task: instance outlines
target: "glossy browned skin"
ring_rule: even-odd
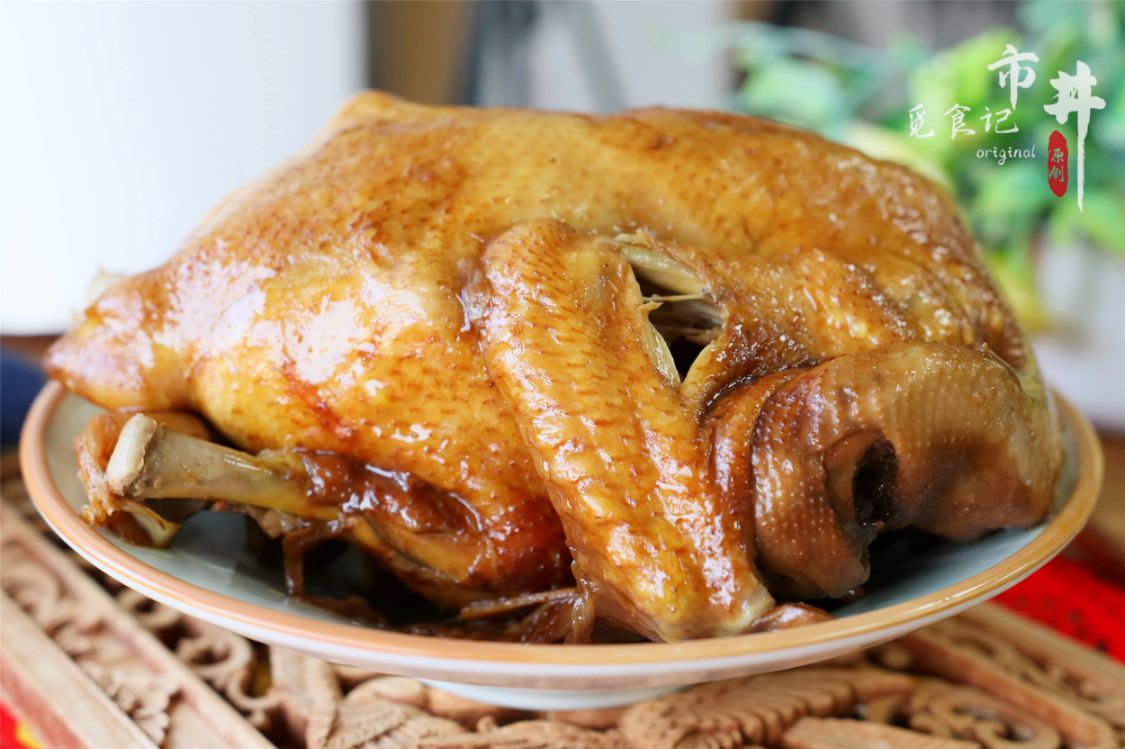
[[[1048,513],[1059,469],[1054,418],[1038,398],[1025,392],[1016,373],[997,357],[967,347],[913,342],[874,352],[838,357],[785,381],[766,399],[751,434],[758,561],[763,571],[782,576],[787,594],[803,597],[839,597],[865,582],[870,572],[866,549],[878,532],[914,526],[947,538],[966,540],[993,528],[1032,525]],[[875,456],[865,471],[856,470],[865,453]]]
[[[476,523],[472,572],[458,572],[463,556],[424,543],[413,562],[437,569],[459,597],[538,590],[565,582],[568,551],[597,596],[598,611],[655,638],[678,639],[745,630],[769,602],[749,561],[757,550],[764,571],[804,592],[834,592],[864,576],[866,527],[858,532],[843,479],[824,489],[813,467],[828,460],[836,477],[859,465],[870,445],[831,448],[856,432],[884,434],[904,471],[897,491],[924,485],[930,510],[902,516],[958,538],[996,527],[1033,523],[1046,512],[1061,459],[1058,435],[1024,338],[988,278],[950,199],[911,171],[763,120],[716,113],[650,109],[603,117],[518,111],[421,107],[372,92],[353,99],[307,152],[219,205],[168,263],[108,290],[45,359],[50,373],[89,399],[114,409],[178,409],[199,412],[234,443],[249,450],[295,447],[326,451],[410,477],[470,508]],[[724,323],[680,384],[654,363],[636,281],[619,254],[631,248],[672,259],[700,279]],[[979,386],[989,390],[980,410],[967,412],[957,440],[985,445],[981,453],[960,446],[958,469],[970,477],[1000,454],[1000,467],[946,495],[936,422],[912,417],[936,392],[962,405]],[[724,411],[723,402],[767,374],[801,367],[786,384]],[[987,414],[1027,437],[1001,450]],[[846,540],[820,549],[802,540],[818,533]],[[911,381],[908,408],[887,377]],[[794,473],[779,456],[791,454],[805,467]],[[957,523],[939,520],[949,506],[959,513]]]
[[[745,539],[735,524],[742,518],[726,504],[708,469],[697,420],[640,344],[648,318],[637,281],[615,242],[580,235],[559,221],[539,221],[516,226],[493,241],[483,255],[483,283],[470,292],[473,319],[481,333],[486,366],[513,408],[527,444],[542,461],[540,471],[566,531],[578,579],[592,581],[600,613],[656,640],[677,640],[697,633],[730,634],[744,631],[773,603],[753,572]]]

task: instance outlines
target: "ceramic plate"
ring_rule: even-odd
[[[530,709],[574,709],[631,702],[676,686],[797,666],[891,639],[979,603],[1013,585],[1059,552],[1084,524],[1094,504],[1101,482],[1101,454],[1091,426],[1068,402],[1058,399],[1067,439],[1067,460],[1054,513],[1035,529],[1000,531],[971,543],[886,544],[873,557],[873,575],[865,597],[837,611],[834,621],[782,631],[671,644],[533,645],[456,640],[379,631],[287,597],[279,569],[262,563],[244,549],[242,516],[204,512],[185,523],[172,548],[159,550],[133,546],[108,533],[91,529],[77,515],[85,499],[71,447],[72,440],[97,409],[52,382],[42,391],[26,421],[21,444],[21,466],[30,494],[45,520],[78,553],[120,582],[172,608],[262,642],[286,647],[329,661],[424,679],[474,699]]]

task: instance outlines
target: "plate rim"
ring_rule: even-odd
[[[694,665],[715,671],[744,665],[754,657],[810,661],[816,653],[853,642],[874,643],[948,616],[1001,592],[1033,572],[1062,550],[1083,526],[1093,510],[1102,484],[1103,454],[1091,423],[1068,401],[1056,392],[1052,394],[1065,430],[1073,437],[1076,455],[1075,482],[1069,497],[1038,535],[1012,555],[973,576],[914,599],[881,609],[793,629],[669,643],[562,645],[473,641],[470,648],[461,640],[385,631],[357,625],[316,619],[251,603],[181,580],[128,554],[83,522],[54,482],[47,459],[47,436],[56,412],[70,392],[59,382],[51,381],[40,391],[24,423],[19,448],[20,468],[32,502],[51,528],[77,552],[120,581],[176,608],[189,607],[191,615],[244,632],[266,632],[275,640],[307,652],[346,654],[360,652],[404,662],[430,663],[422,669],[428,674],[486,675],[471,669],[487,667],[497,676],[607,677],[607,669],[619,677],[645,670],[665,668],[679,673]]]

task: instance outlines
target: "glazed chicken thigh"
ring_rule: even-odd
[[[754,118],[653,108],[605,116],[419,106],[370,92],[351,100],[307,152],[219,204],[167,264],[109,288],[45,357],[51,376],[102,407],[151,415],[103,422],[83,446],[93,523],[132,507],[143,524],[164,522],[142,508],[150,498],[183,496],[242,505],[294,550],[337,536],[362,545],[412,588],[444,607],[574,586],[571,627],[600,617],[652,639],[671,640],[747,632],[773,608],[775,598],[836,598],[863,584],[870,572],[866,546],[882,531],[913,526],[954,540],[1038,522],[1049,510],[1062,458],[1059,433],[1026,341],[989,279],[951,200],[924,178],[808,134]],[[185,428],[157,411],[198,413],[208,424]],[[159,451],[198,456],[190,471]],[[211,428],[232,448],[202,440]]]

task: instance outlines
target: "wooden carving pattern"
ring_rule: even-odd
[[[19,541],[5,538],[0,549],[0,589],[24,611],[156,744],[163,742],[169,725],[168,706],[179,688],[166,678],[153,678],[138,669],[128,668],[128,654],[100,612],[84,607],[63,582],[37,563],[34,557]]]
[[[526,720],[498,726],[494,720],[486,717],[477,727],[477,731],[471,734],[422,740],[418,747],[429,749],[504,749],[628,749],[631,745],[615,730],[600,732],[554,720]]]
[[[329,664],[275,647],[272,652],[273,691],[280,697],[292,722],[290,728],[295,734],[303,736],[306,747],[318,749],[350,749],[354,747],[404,748],[419,746],[424,739],[464,732],[464,728],[456,722],[436,716],[419,708],[390,700],[379,688],[379,676],[364,682],[345,693],[338,676]]]
[[[860,699],[909,694],[915,682],[910,676],[865,668],[807,668],[787,672],[721,681],[647,701],[627,710],[620,721],[621,730],[632,746],[660,749],[684,749],[703,746],[738,747],[760,745],[779,745],[787,729],[803,717],[847,715]]]
[[[1005,615],[997,615],[983,621],[977,612],[961,620],[942,622],[903,638],[894,645],[908,655],[904,666],[951,681],[967,683],[998,697],[1027,715],[1050,716],[1050,721],[1067,745],[1101,749],[1113,749],[1123,745],[1125,715],[1119,707],[1125,704],[1125,669],[1105,659],[1071,658],[1074,648],[1068,643],[1056,643],[1051,647],[1038,646],[1034,630],[1029,630],[1030,637],[1013,637],[997,627]]]
[[[162,639],[182,661],[224,697],[257,728],[266,729],[276,720],[280,701],[277,696],[266,691],[269,679],[268,666],[259,655],[253,642],[219,627],[181,615],[174,610],[155,602],[128,588],[121,588],[115,596],[119,604],[144,626]]]
[[[1125,746],[1125,668],[988,604],[879,648],[817,666],[702,685],[625,708],[538,714],[486,706],[426,687],[416,680],[331,665],[279,648],[268,648],[160,605],[111,581],[49,543],[35,524],[19,479],[3,476],[4,521],[0,528],[0,581],[5,607],[10,600],[92,684],[112,701],[137,738],[117,741],[138,746],[303,747],[307,749],[482,749],[854,749],[881,745],[914,749],[1108,749]],[[20,643],[2,641],[5,656]],[[102,746],[90,739],[66,746]],[[5,683],[5,696],[20,691]]]
[[[970,739],[990,749],[1004,749],[1014,745],[1026,749],[1055,749],[1063,745],[1062,738],[1057,730],[1045,722],[1004,702],[972,688],[954,686],[944,682],[925,680],[903,705],[900,717],[911,729],[941,737]]]
[[[959,647],[976,650],[981,656],[1013,676],[1040,689],[1074,704],[1083,711],[1099,717],[1107,722],[1117,734],[1120,742],[1125,744],[1125,671],[1108,661],[1093,668],[1087,659],[1062,657],[1056,644],[1039,638],[1005,638],[1003,629],[969,614],[962,619],[941,623],[936,631]]]
[[[856,747],[894,747],[898,749],[976,749],[979,744],[953,739],[926,735],[896,727],[844,719],[802,718],[785,735],[783,744],[786,749],[852,749]]]

